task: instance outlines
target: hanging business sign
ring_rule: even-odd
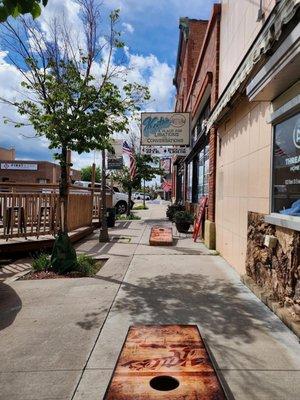
[[[15,163],[9,162],[4,162],[6,163],[1,163],[1,169],[4,170],[28,170],[26,171],[31,170],[33,171],[38,169],[38,164],[27,163],[23,163],[13,162]]]
[[[110,170],[115,170],[122,169],[123,165],[123,157],[118,157],[108,156],[107,161],[107,169]]]
[[[142,146],[141,149],[141,154],[145,154],[150,155],[167,157],[178,156],[185,156],[189,153],[190,149],[189,147],[169,147],[171,148],[166,147],[146,146]]]
[[[168,112],[166,113],[141,113],[141,146],[190,146],[190,113],[180,113]]]

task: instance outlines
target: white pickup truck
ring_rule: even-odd
[[[122,214],[126,213],[128,205],[128,195],[129,194],[120,192],[118,188],[114,187],[113,189],[107,185],[106,187],[107,191],[107,193],[112,193],[112,206],[115,207],[117,215],[118,214]],[[91,187],[91,182],[87,181],[75,181],[74,184],[75,185],[88,188]],[[101,183],[95,183],[95,190],[100,192],[101,188]],[[132,202],[131,206],[130,204],[130,209],[131,209],[134,203]]]

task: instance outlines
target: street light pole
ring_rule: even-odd
[[[101,224],[99,238],[99,242],[109,242],[109,238],[107,226],[107,215],[106,194],[106,166],[105,153],[105,149],[103,149],[101,153],[102,155],[102,160],[101,181]]]

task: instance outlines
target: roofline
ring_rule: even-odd
[[[202,61],[205,55],[206,50],[208,46],[211,34],[217,20],[217,17],[221,15],[221,4],[216,2],[213,6],[210,19],[207,27],[206,32],[201,49],[199,55],[197,63],[192,80],[187,97],[186,98],[186,103],[183,108],[184,111],[186,108],[194,86],[198,72],[201,67]]]
[[[185,20],[189,22],[201,22],[206,23],[209,21],[204,19],[199,19],[184,17],[180,17],[179,20],[179,37],[178,46],[176,63],[175,74],[173,80],[173,84],[177,89],[177,84],[176,84],[178,73],[182,48],[183,33],[181,21]]]

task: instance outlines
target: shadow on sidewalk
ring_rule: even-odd
[[[13,323],[18,313],[22,307],[22,302],[20,298],[14,289],[10,286],[0,281],[0,330],[3,330],[9,326]]]
[[[207,345],[219,359],[219,363],[228,366],[219,373],[224,384],[227,375],[234,374],[232,380],[237,375],[239,380],[236,384],[240,387],[244,387],[248,397],[254,400],[261,400],[260,394],[266,389],[266,380],[271,372],[268,368],[268,360],[257,356],[258,350],[252,351],[258,341],[257,330],[270,330],[279,332],[285,329],[281,324],[274,323],[272,314],[268,315],[264,307],[257,304],[255,300],[244,296],[249,292],[240,284],[235,285],[223,279],[210,280],[207,276],[200,274],[188,274],[184,275],[173,273],[167,276],[161,275],[150,278],[140,278],[135,285],[125,281],[121,282],[113,278],[97,276],[96,278],[122,285],[122,297],[117,300],[112,311],[114,315],[130,314],[132,324],[135,320],[139,324],[195,324],[197,320],[200,331],[205,332],[204,338]],[[284,399],[284,393],[278,380],[278,384],[273,381],[268,390],[268,398]],[[214,365],[219,369],[216,360]],[[249,364],[254,366],[249,368]]]

